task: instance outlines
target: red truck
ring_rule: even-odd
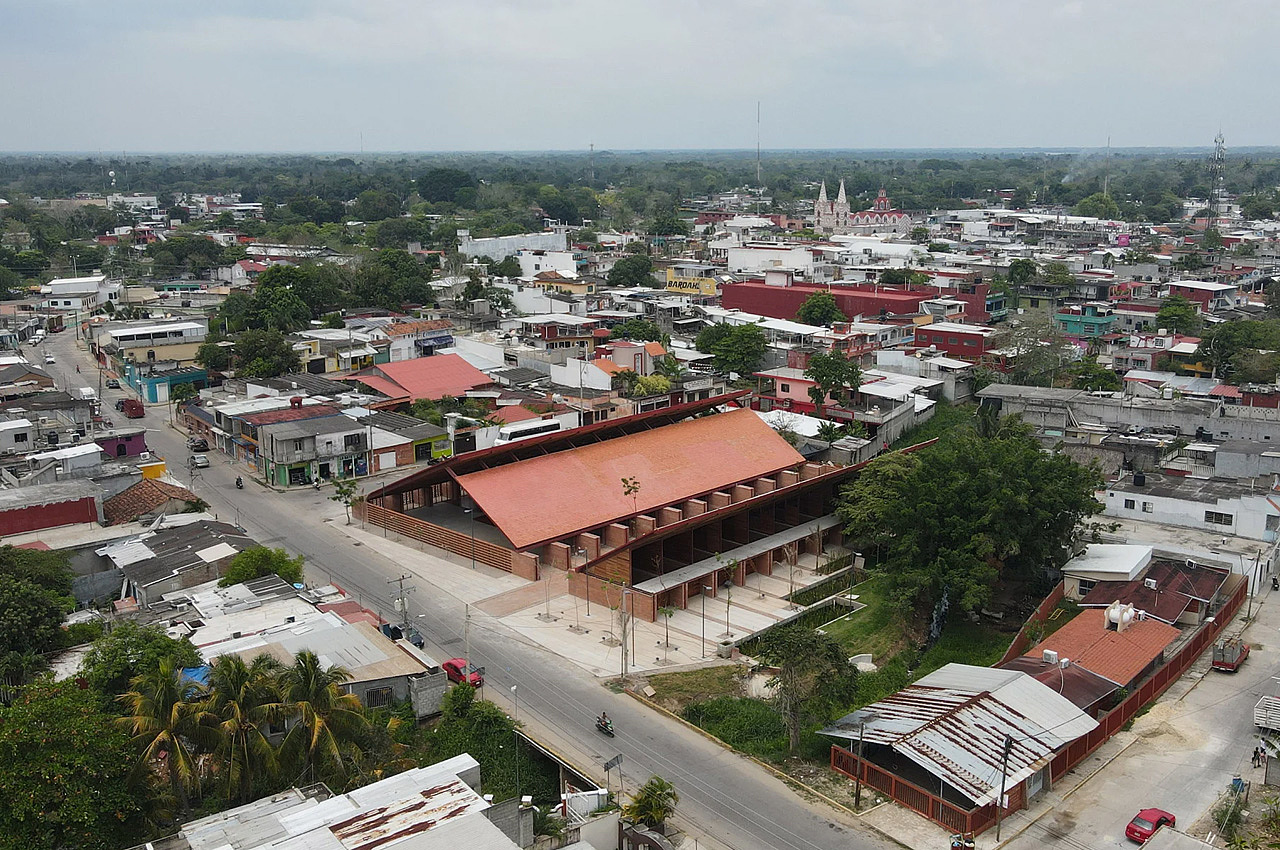
[[[135,399],[123,399],[120,404],[120,408],[126,417],[130,419],[141,418],[145,416],[145,408],[142,402]]]

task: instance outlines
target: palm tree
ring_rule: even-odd
[[[654,361],[653,368],[653,373],[666,377],[674,381],[684,377],[689,371],[679,359],[669,354]]]
[[[314,778],[317,769],[339,775],[345,773],[344,755],[350,756],[356,747],[354,740],[368,726],[363,707],[356,696],[342,691],[340,685],[351,678],[350,672],[341,666],[322,667],[320,660],[313,652],[304,650],[295,655],[294,664],[282,670],[278,679],[284,712],[293,718],[294,724],[286,735],[281,748],[281,756],[301,767]]]
[[[274,776],[277,766],[276,752],[267,737],[266,726],[282,711],[274,679],[281,666],[274,658],[266,655],[257,656],[249,665],[237,655],[225,655],[215,660],[212,665],[206,710],[215,719],[220,737],[218,749],[225,771],[226,791],[228,803],[237,797],[242,802],[250,802],[254,797],[255,784],[264,776]]]
[[[173,797],[180,811],[185,813],[189,807],[188,789],[198,787],[199,777],[196,757],[199,751],[216,747],[216,734],[206,722],[207,716],[197,699],[203,693],[199,684],[187,677],[171,658],[165,658],[154,670],[131,679],[132,690],[117,697],[126,707],[128,715],[117,720],[120,726],[129,732],[141,752],[137,770],[147,772],[162,758]]]
[[[630,803],[623,808],[623,816],[635,823],[643,823],[660,831],[666,821],[674,812],[680,797],[670,782],[656,775],[649,779],[632,797]]]

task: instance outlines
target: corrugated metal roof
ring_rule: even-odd
[[[1035,772],[1060,748],[1096,727],[1097,723],[1069,701],[1023,672],[951,663],[884,700],[847,715],[821,734],[856,741],[861,726],[865,724],[864,741],[889,746],[940,778],[980,806],[993,802],[999,793],[1005,736],[1011,739],[1005,784],[1011,788]]]

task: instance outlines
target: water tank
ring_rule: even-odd
[[[1146,479],[1145,472],[1141,471],[1134,472],[1134,485],[1140,487],[1146,487]]]

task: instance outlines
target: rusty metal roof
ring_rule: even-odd
[[[1097,723],[1056,692],[1022,672],[951,663],[892,696],[850,714],[823,730],[821,734],[856,742],[865,723],[864,742],[889,746],[935,775],[980,806],[994,802],[999,793],[1003,747],[1006,736],[1011,739],[1005,786],[1010,789],[1040,769],[1060,748],[1095,728]]]

